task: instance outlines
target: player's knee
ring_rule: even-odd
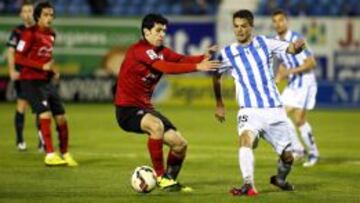
[[[187,140],[183,139],[182,139],[180,143],[179,142],[178,152],[182,154],[185,154],[187,150],[188,144]]]
[[[305,114],[301,112],[299,112],[297,111],[294,116],[294,124],[298,127],[299,127],[305,124],[306,120]]]
[[[55,116],[56,124],[58,125],[62,125],[66,123],[66,117],[63,115],[57,115],[59,116]]]
[[[175,137],[177,137],[174,141],[174,143],[172,147],[171,145],[172,150],[178,154],[182,155],[186,153],[188,145],[188,144],[187,140],[184,139],[179,132],[176,132],[178,136]]]
[[[182,155],[186,153],[187,149],[187,141],[184,141],[180,142],[175,145],[170,149],[177,154]]]
[[[293,156],[291,152],[292,151],[284,151],[281,155],[280,157],[283,162],[287,164],[292,164],[294,160]]]
[[[50,119],[51,117],[51,112],[50,111],[47,111],[39,113],[39,118],[42,119]]]
[[[163,137],[164,131],[164,127],[163,123],[159,120],[156,121],[151,123],[153,124],[150,125],[150,131],[152,132],[149,132],[153,135],[156,135],[162,137]]]
[[[17,108],[16,108],[18,112],[23,113],[24,113],[27,107],[27,103],[22,101],[18,101],[17,104]]]
[[[300,127],[300,126],[304,125],[305,121],[305,119],[297,118],[295,118],[294,123],[296,126],[296,127]]]
[[[252,148],[253,146],[253,142],[255,137],[254,136],[252,132],[250,131],[244,131],[240,136],[239,140],[240,142],[240,147],[247,147]]]

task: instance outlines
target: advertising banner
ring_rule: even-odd
[[[139,40],[141,36],[140,28],[141,22],[141,18],[57,18],[54,22],[54,28],[57,33],[55,43],[54,54],[56,66],[61,70],[62,74],[71,75],[96,75],[99,69],[103,69],[107,62],[112,60],[112,55],[117,51],[123,57],[129,45]],[[215,43],[215,35],[216,29],[214,19],[201,17],[197,18],[170,18],[170,23],[168,27],[168,34],[165,40],[165,44],[180,53],[193,54],[199,54],[204,52],[205,48]],[[0,44],[4,45],[9,37],[11,30],[20,23],[20,19],[15,17],[2,17],[0,23]],[[6,46],[0,46],[0,52],[2,56],[0,59],[0,75],[6,75],[7,71],[5,57]],[[113,66],[120,66],[121,60],[114,60],[118,63]]]

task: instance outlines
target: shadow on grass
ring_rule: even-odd
[[[295,189],[294,191],[283,191],[280,189],[274,186],[272,186],[264,190],[260,190],[259,193],[262,194],[266,194],[282,192],[288,192],[293,193],[300,192],[313,191],[319,189],[321,186],[321,184],[317,183],[294,183]]]

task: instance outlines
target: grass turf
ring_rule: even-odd
[[[228,190],[233,186],[240,186],[241,180],[237,157],[237,141],[235,115],[238,109],[232,108],[227,110],[227,121],[223,124],[217,123],[213,116],[213,108],[203,107],[189,107],[161,106],[157,108],[172,120],[189,142],[188,156],[180,176],[180,181],[194,188],[194,192],[190,194],[178,193],[166,193],[158,190],[146,195],[138,194],[132,190],[129,179],[134,168],[141,165],[150,165],[145,136],[122,132],[116,124],[113,105],[109,104],[68,104],[67,108],[70,131],[70,149],[80,166],[76,168],[69,168],[65,167],[53,168],[45,167],[43,163],[43,155],[36,150],[37,141],[33,115],[28,112],[26,116],[25,137],[28,147],[27,152],[17,152],[14,142],[13,117],[15,105],[1,103],[0,108],[0,202],[212,202],[335,202],[360,202],[359,187],[360,175],[360,155],[359,151],[360,143],[360,112],[356,110],[319,110],[309,113],[309,119],[313,126],[315,137],[321,153],[321,159],[318,165],[312,168],[305,169],[301,167],[301,163],[296,163],[289,180],[295,184],[296,192],[284,192],[280,191],[269,184],[269,177],[276,172],[276,163],[277,157],[268,144],[262,140],[255,154],[256,163],[255,174],[256,185],[261,195],[253,198],[243,197],[233,197],[228,194]],[[53,142],[57,146],[57,135],[53,131]]]

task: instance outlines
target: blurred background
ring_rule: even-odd
[[[271,13],[275,10],[280,8],[286,10],[290,17],[291,29],[300,32],[306,37],[308,45],[314,53],[318,64],[316,72],[319,85],[317,107],[360,107],[360,0],[170,0],[52,0],[56,10],[56,19],[54,25],[57,35],[54,55],[57,67],[61,70],[62,78],[59,86],[62,97],[67,101],[82,102],[111,102],[113,95],[113,88],[120,65],[128,46],[138,40],[140,36],[139,28],[142,16],[150,12],[155,12],[163,14],[170,20],[166,41],[166,45],[183,54],[201,54],[209,45],[217,44],[221,47],[234,41],[232,30],[232,13],[239,9],[250,9],[256,14],[255,21],[256,34],[275,35],[271,25]],[[163,78],[156,91],[154,97],[155,102],[171,103],[183,105],[195,104],[196,105],[213,105],[211,79],[205,74],[188,74],[180,76],[167,76]],[[6,43],[12,29],[21,22],[18,15],[22,0],[0,0],[0,52],[2,56],[0,60],[0,101],[12,101],[15,97],[12,84],[9,80],[7,67],[5,59]],[[234,104],[234,89],[232,78],[224,80],[224,96],[229,104]]]

